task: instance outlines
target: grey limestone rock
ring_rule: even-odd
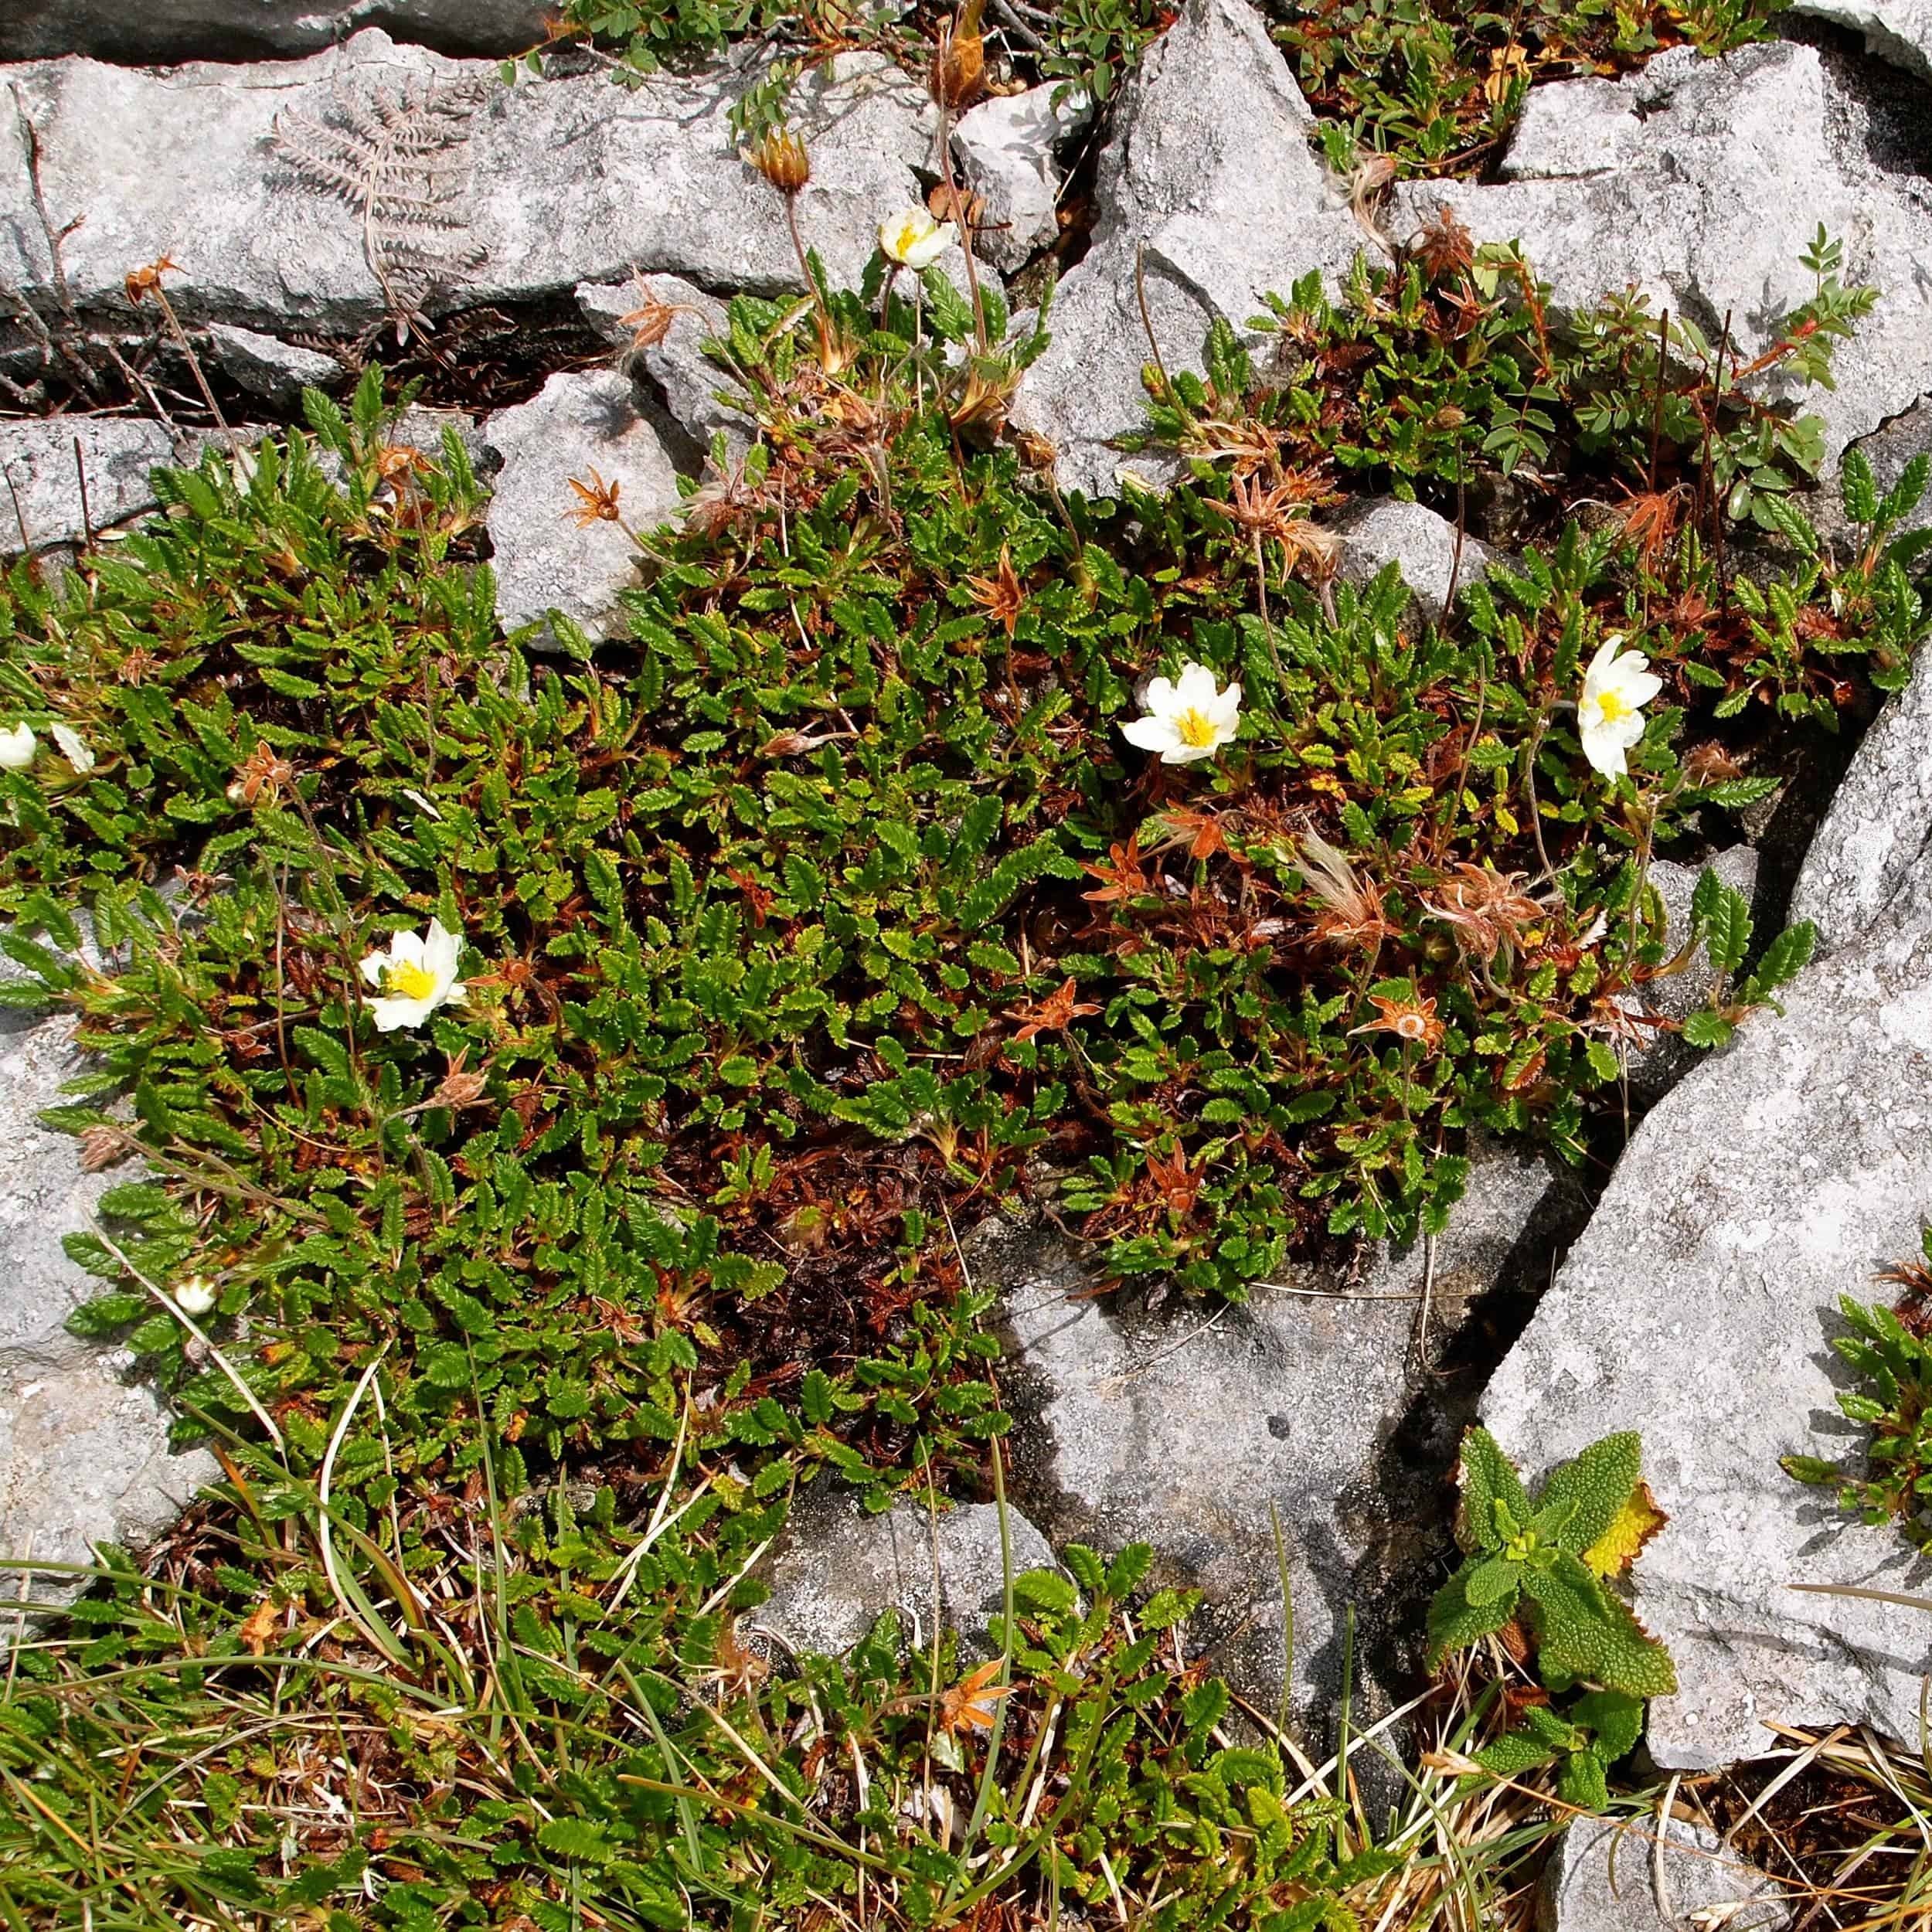
[[[1021,386],[1015,418],[1056,446],[1061,485],[1093,494],[1115,494],[1120,467],[1158,478],[1167,468],[1155,454],[1124,458],[1112,441],[1142,425],[1145,396],[1141,371],[1153,356],[1136,296],[1136,256],[1145,249],[1145,294],[1162,357],[1170,370],[1199,368],[1202,340],[1217,315],[1239,328],[1260,309],[1264,291],[1286,288],[1310,269],[1341,271],[1369,240],[1328,183],[1309,143],[1313,118],[1265,24],[1244,0],[1189,0],[1179,22],[1149,51],[1138,73],[1121,91],[1111,140],[1098,163],[1094,247],[1062,283],[1051,316],[1052,345]]]
[[[821,1481],[794,1505],[783,1548],[770,1567],[770,1597],[750,1616],[751,1628],[773,1631],[794,1650],[839,1656],[863,1638],[887,1608],[897,1611],[903,1638],[918,1650],[931,1645],[934,1614],[959,1636],[963,1653],[978,1658],[988,1655],[987,1622],[1003,1602],[1005,1573],[998,1508],[994,1504],[953,1505],[932,1515],[916,1502],[902,1502],[882,1514],[866,1514],[852,1493]],[[1008,1509],[1006,1528],[1013,1573],[1055,1566],[1053,1553],[1038,1529],[1016,1509]]]
[[[1513,181],[1577,178],[1617,170],[1633,158],[1640,144],[1642,126],[1628,90],[1609,80],[1588,77],[1532,89],[1499,168],[1502,179]]]
[[[1439,621],[1447,609],[1452,585],[1458,593],[1481,577],[1495,556],[1489,547],[1464,532],[1459,543],[1455,526],[1423,505],[1379,498],[1351,505],[1335,524],[1345,539],[1340,574],[1352,582],[1366,583],[1391,562],[1399,564],[1417,608],[1427,621]]]
[[[70,1046],[71,1024],[51,1019],[0,1034],[0,1134],[10,1152],[0,1183],[0,1556],[10,1564],[87,1564],[98,1541],[140,1545],[165,1529],[199,1487],[219,1473],[206,1451],[169,1454],[165,1412],[151,1387],[135,1379],[126,1355],[66,1334],[65,1319],[96,1286],[63,1253],[61,1236],[92,1226],[95,1203],[124,1173],[83,1174],[73,1139],[39,1126],[36,1114],[60,1100],[60,1084],[82,1070]],[[23,1573],[33,1602],[59,1603],[76,1594],[77,1581],[56,1571],[9,1570],[3,1595],[12,1599]]]
[[[1733,342],[1750,355],[1767,346],[1778,313],[1811,297],[1814,278],[1798,260],[1821,223],[1845,246],[1844,280],[1876,284],[1881,298],[1840,366],[1836,390],[1792,390],[1790,400],[1823,419],[1831,456],[1916,402],[1927,386],[1925,341],[1932,321],[1932,182],[1882,165],[1874,156],[1870,111],[1812,47],[1773,42],[1709,60],[1685,48],[1667,52],[1613,87],[1595,79],[1553,83],[1536,90],[1496,184],[1446,182],[1406,185],[1392,198],[1391,230],[1410,233],[1447,204],[1481,241],[1517,240],[1560,308],[1577,308],[1630,287],[1696,321],[1715,341],[1729,316]]]
[[[1792,0],[1792,11],[1862,34],[1868,51],[1927,80],[1932,80],[1932,0]]]
[[[236,60],[310,53],[322,49],[363,26],[384,27],[402,41],[423,43],[451,53],[505,56],[521,52],[545,41],[545,9],[536,0],[349,0],[349,4],[328,5],[325,0],[148,0],[138,6],[118,0],[16,0],[0,19],[0,60],[13,61],[77,54],[116,62],[171,63],[203,60]]]
[[[271,402],[284,404],[298,400],[305,387],[328,387],[342,380],[345,369],[334,357],[252,330],[219,323],[209,325],[208,333],[216,362],[242,387]]]
[[[1767,1747],[1767,1722],[1867,1721],[1898,1737],[1916,1737],[1929,1635],[1919,1622],[1873,1604],[1791,1591],[1795,1581],[1923,1588],[1923,1566],[1889,1530],[1865,1527],[1783,1473],[1778,1458],[1791,1451],[1849,1459],[1862,1440],[1835,1404],[1849,1372],[1831,1347],[1841,1293],[1870,1297],[1874,1270],[1917,1251],[1932,1185],[1932,889],[1917,876],[1863,935],[1804,972],[1781,996],[1786,1011],[1753,1015],[1730,1046],[1675,1087],[1638,1127],[1587,1229],[1486,1393],[1484,1418],[1531,1478],[1613,1430],[1641,1431],[1648,1481],[1670,1519],[1634,1572],[1637,1614],[1674,1655],[1681,1690],[1651,1706],[1649,1747],[1665,1767],[1692,1770],[1726,1763]]]
[[[1580,1817],[1566,1827],[1546,1866],[1537,1902],[1537,1932],[1781,1932],[1794,1916],[1781,1889],[1762,1869],[1738,1858],[1713,1831],[1677,1819]]]
[[[714,435],[722,431],[735,454],[748,446],[753,427],[750,417],[718,400],[719,392],[730,393],[733,386],[727,371],[702,354],[702,344],[727,332],[726,304],[681,277],[661,274],[617,284],[584,284],[575,291],[581,313],[614,348],[624,352],[626,366],[644,378],[658,393],[669,417],[688,435],[699,453],[708,450]],[[662,341],[634,347],[636,330],[621,318],[640,311],[648,301],[662,304],[672,311]]]
[[[641,410],[630,379],[614,370],[553,375],[532,401],[497,413],[484,427],[485,444],[501,462],[486,519],[495,556],[499,618],[512,630],[558,611],[594,636],[602,636],[620,590],[633,581],[639,554],[635,543],[619,524],[606,520],[580,523],[571,513],[580,503],[570,481],[592,486],[592,474],[619,488],[618,509],[625,525],[645,532],[663,520],[677,505],[677,471],[661,427]]]
[[[146,419],[79,416],[0,421],[0,468],[15,492],[29,546],[36,552],[83,540],[82,475],[84,471],[87,511],[96,532],[119,526],[154,509],[155,502],[150,478],[154,467],[179,462],[185,452],[164,425]],[[0,504],[0,554],[20,548],[13,495]]]
[[[468,144],[442,155],[468,226],[434,238],[450,268],[430,308],[547,297],[638,272],[694,275],[709,286],[783,292],[800,279],[781,198],[742,160],[728,116],[753,72],[736,66],[696,77],[655,73],[627,90],[599,72],[501,83],[492,62],[451,60],[371,29],[308,59],[247,66],[189,65],[155,73],[70,58],[0,70],[39,131],[49,214],[57,225],[85,216],[62,253],[74,298],[90,319],[126,318],[125,275],[165,253],[179,265],[169,294],[183,316],[270,329],[352,335],[382,322],[386,304],[368,258],[359,209],[306,186],[274,143],[276,125],[344,129],[345,105],[366,111],[379,94],[438,103]],[[799,199],[799,224],[835,283],[858,284],[883,216],[923,196],[917,169],[930,165],[934,114],[922,88],[879,56],[851,55],[811,72],[794,94],[793,121],[810,146],[812,180]],[[18,142],[0,147],[0,279],[50,308],[52,273]]]
[[[1066,83],[1055,81],[1015,94],[988,97],[961,116],[952,141],[969,187],[985,200],[980,254],[1003,271],[1015,270],[1058,235],[1057,205],[1065,177],[1058,158],[1060,145],[1093,119],[1094,107],[1084,96],[1071,93],[1056,107],[1053,96],[1066,92]]]
[[[1345,1609],[1355,1603],[1366,1659],[1407,1614],[1394,1600],[1435,1557],[1454,1428],[1421,1450],[1393,1447],[1429,1375],[1417,1346],[1427,1259],[1423,1243],[1399,1253],[1375,1250],[1355,1280],[1304,1270],[1274,1289],[1257,1286],[1247,1306],[1094,1298],[1077,1253],[1056,1234],[990,1222],[965,1244],[973,1279],[1002,1289],[1012,1343],[1002,1385],[1019,1419],[1012,1488],[1020,1502],[1057,1543],[1083,1539],[1108,1553],[1136,1539],[1151,1543],[1166,1564],[1162,1579],[1202,1590],[1206,1607],[1189,1628],[1190,1646],[1267,1711],[1277,1709],[1283,1694],[1282,1598],[1271,1505],[1284,1532],[1294,1624],[1291,1708],[1304,1721],[1326,1713],[1339,1686]],[[1470,1190],[1437,1246],[1428,1289],[1432,1318],[1452,1326],[1471,1299],[1498,1284],[1542,1285],[1564,1195],[1540,1162],[1488,1149],[1475,1163]]]
[[[1820,951],[1832,950],[1854,939],[1876,918],[1922,861],[1932,830],[1932,658],[1921,652],[1907,686],[1890,697],[1855,753],[1813,838],[1793,892],[1791,917],[1812,920],[1818,928]]]

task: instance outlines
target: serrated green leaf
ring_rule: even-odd
[[[1518,1525],[1526,1524],[1532,1513],[1529,1497],[1515,1470],[1487,1430],[1477,1424],[1466,1431],[1462,1442],[1458,1477],[1462,1497],[1458,1520],[1458,1536],[1464,1549],[1495,1551],[1503,1540],[1496,1525],[1495,1505],[1500,1501]]]
[[[1597,1542],[1614,1523],[1641,1478],[1641,1438],[1635,1432],[1621,1432],[1599,1440],[1552,1471],[1536,1498],[1539,1514],[1560,1505],[1568,1506],[1556,1540],[1558,1546],[1579,1556]]]
[[[1577,1558],[1564,1551],[1550,1568],[1526,1570],[1523,1590],[1535,1606],[1539,1653],[1545,1665],[1641,1699],[1669,1695],[1678,1688],[1675,1669],[1664,1647],[1643,1633],[1630,1611],[1594,1577]]]

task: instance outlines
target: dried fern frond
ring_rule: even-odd
[[[440,86],[427,82],[397,90],[380,87],[360,97],[336,89],[317,117],[292,109],[277,116],[272,132],[275,155],[298,183],[349,206],[361,219],[364,252],[401,342],[406,342],[410,327],[427,328],[423,309],[433,294],[455,285],[481,265],[486,251],[468,240],[469,130],[479,95],[474,84]]]

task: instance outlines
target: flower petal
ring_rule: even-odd
[[[1586,669],[1583,688],[1587,699],[1600,690],[1611,674],[1613,662],[1623,641],[1621,634],[1612,633],[1603,640]]]
[[[1167,716],[1181,708],[1175,684],[1165,675],[1155,675],[1147,684],[1143,702],[1145,712],[1155,716]]]
[[[68,763],[77,774],[84,776],[94,770],[97,762],[94,754],[81,738],[72,728],[62,723],[56,723],[49,726],[50,734]]]
[[[1197,662],[1189,661],[1183,665],[1175,689],[1178,700],[1182,707],[1207,712],[1214,705],[1219,695],[1216,681],[1213,672]]]
[[[428,1014],[429,1005],[424,1001],[393,997],[379,999],[372,1003],[372,1012],[378,1032],[386,1032],[420,1026]]]
[[[1634,660],[1635,668],[1623,673],[1619,680],[1619,689],[1627,704],[1639,708],[1655,699],[1665,688],[1662,678],[1642,668],[1647,662],[1641,658]],[[1628,665],[1634,662],[1628,658],[1620,662]]]
[[[365,956],[359,963],[359,969],[365,983],[372,988],[379,989],[383,982],[384,974],[388,964],[388,956],[379,951]]]
[[[423,960],[426,969],[440,985],[454,980],[462,944],[457,936],[443,927],[437,918],[431,917],[424,935]]]
[[[1121,727],[1123,736],[1130,744],[1144,750],[1165,755],[1181,743],[1172,721],[1168,717],[1151,715],[1127,723]]]
[[[1182,742],[1177,740],[1172,747],[1161,753],[1161,762],[1171,765],[1185,764],[1211,757],[1217,747],[1214,744],[1197,745]]]

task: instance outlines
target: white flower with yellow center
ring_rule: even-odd
[[[11,728],[0,730],[0,769],[15,770],[23,770],[31,764],[38,748],[38,741],[32,729],[23,722]]]
[[[1183,665],[1177,681],[1158,675],[1149,681],[1144,699],[1145,716],[1121,727],[1124,737],[1137,748],[1157,753],[1163,764],[1182,764],[1209,757],[1236,736],[1242,693],[1238,682],[1219,690],[1213,672],[1191,660]]]
[[[440,1005],[466,999],[466,987],[456,978],[461,941],[433,917],[422,935],[401,930],[392,935],[388,952],[375,951],[361,960],[359,969],[365,981],[380,995],[371,1002],[377,1029],[383,1032],[420,1026]]]
[[[1663,680],[1649,670],[1647,657],[1634,651],[1617,654],[1624,640],[1621,633],[1607,634],[1587,669],[1578,708],[1579,733],[1584,755],[1591,766],[1605,777],[1614,779],[1627,774],[1626,753],[1642,738],[1646,725],[1641,709],[1662,690]]]
[[[931,266],[952,245],[956,236],[955,223],[938,223],[926,209],[910,206],[881,222],[878,232],[880,249],[891,261],[917,272]]]

